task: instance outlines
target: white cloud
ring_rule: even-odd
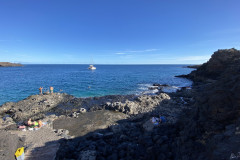
[[[179,61],[206,61],[210,59],[211,55],[207,55],[203,56],[193,56],[183,57],[176,59]]]
[[[146,49],[144,50],[134,50],[126,51],[127,52],[134,53],[147,52],[151,52],[159,50],[157,49]]]
[[[121,51],[114,54],[123,55],[124,55],[132,53],[138,53],[149,52],[153,52],[159,50],[157,49],[147,49],[143,50],[129,50]]]
[[[149,49],[145,50],[145,52],[149,52],[156,51],[159,49]]]
[[[114,54],[123,55],[128,53],[119,52]]]

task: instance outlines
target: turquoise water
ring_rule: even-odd
[[[186,74],[190,73],[193,69],[186,68],[182,65],[94,65],[98,68],[93,71],[87,69],[89,65],[26,65],[23,67],[4,67],[0,68],[0,105],[8,101],[19,101],[33,94],[38,94],[38,88],[42,86],[45,92],[50,86],[54,86],[54,91],[61,91],[79,97],[87,97],[119,94],[123,95],[128,94],[140,94],[147,90],[153,83],[167,84],[179,87],[186,86],[190,86],[192,82],[186,79],[173,77],[176,75]]]

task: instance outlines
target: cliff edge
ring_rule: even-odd
[[[219,50],[214,53],[209,61],[185,77],[194,80],[194,88],[196,91],[194,97],[196,101],[194,105],[194,109],[192,110],[183,117],[179,124],[179,136],[176,140],[177,145],[176,150],[178,150],[176,157],[185,157],[185,159],[235,159],[240,158],[238,154],[240,150],[240,144],[236,142],[240,140],[239,134],[240,135],[240,94],[240,51],[233,48],[229,49]]]
[[[240,51],[233,48],[231,49],[222,49],[215,52],[214,53],[209,60],[209,61],[200,66],[198,69],[192,72],[188,75],[187,74],[187,78],[189,78],[195,82],[205,82],[210,80],[216,80],[227,74],[230,74],[227,72],[233,72],[238,70],[240,63]]]

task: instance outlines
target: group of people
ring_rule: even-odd
[[[36,121],[32,121],[31,118],[27,121],[27,126],[34,128],[40,128],[44,125],[43,124],[41,120]]]
[[[40,87],[39,90],[39,94],[42,95],[43,94],[42,90],[43,92],[43,87]],[[50,93],[53,94],[53,89],[55,89],[51,86],[50,88]],[[47,91],[48,92],[49,94],[49,91]]]
[[[27,121],[25,121],[23,125],[19,125],[18,127],[19,129],[23,129],[25,131],[28,126],[29,131],[30,130],[34,128],[37,129],[42,127],[44,124],[41,120],[33,121],[32,120],[30,117]]]

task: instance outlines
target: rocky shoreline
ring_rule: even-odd
[[[164,93],[162,90],[162,85],[157,84],[153,85],[153,89],[158,89],[157,95],[130,95],[122,96],[118,95],[88,98],[77,98],[70,95],[57,93],[50,95],[34,95],[16,103],[11,102],[3,104],[0,109],[1,121],[0,120],[1,128],[0,132],[7,136],[0,136],[0,146],[13,149],[6,152],[0,150],[0,159],[12,159],[13,154],[12,151],[17,147],[23,145],[27,148],[26,154],[28,159],[37,159],[37,156],[47,159],[76,159],[80,160],[85,159],[161,159],[189,160],[196,159],[202,160],[239,159],[240,147],[239,143],[240,137],[240,103],[239,99],[240,83],[240,51],[235,49],[228,49],[226,50],[219,50],[213,54],[210,60],[206,63],[202,65],[188,75],[180,76],[194,81],[193,89],[183,88],[174,93]],[[36,131],[18,131],[16,126],[29,118],[36,119],[42,119],[48,125]],[[151,118],[162,116],[166,117],[166,122],[156,125],[152,123]],[[13,145],[11,139],[13,138],[20,143]],[[51,148],[49,154],[44,153]],[[36,145],[31,147],[31,143]]]
[[[13,67],[24,66],[22,64],[16,63],[4,62],[0,62],[0,67]]]
[[[17,124],[21,124],[29,118],[35,120],[40,119],[48,123],[48,128],[53,132],[52,137],[58,136],[53,143],[46,140],[46,143],[61,144],[58,150],[56,159],[64,159],[62,155],[76,159],[79,157],[86,157],[85,151],[83,155],[73,154],[73,150],[69,151],[69,146],[63,147],[70,141],[74,141],[70,148],[75,150],[78,146],[79,141],[83,142],[82,138],[85,137],[92,138],[93,143],[97,137],[108,138],[118,138],[122,141],[127,138],[130,141],[136,141],[133,135],[140,135],[158,129],[150,121],[150,117],[162,115],[166,117],[168,123],[162,124],[166,127],[175,123],[180,115],[183,109],[188,109],[190,105],[195,101],[189,97],[191,90],[189,90],[183,95],[182,91],[170,94],[163,93],[159,93],[156,95],[140,95],[142,96],[130,95],[122,96],[118,95],[98,97],[88,98],[78,98],[62,93],[57,93],[46,95],[33,95],[23,100],[16,103],[10,102],[3,104],[0,109],[0,114],[2,117],[1,126],[1,130],[14,134],[13,136],[19,135],[19,141],[25,138],[25,145],[28,149],[27,150],[28,159],[33,159],[37,157],[29,155],[31,153],[42,155],[47,146],[36,149],[41,153],[35,153],[36,146],[29,147],[28,144],[34,142],[31,134],[32,131],[22,132],[24,131],[17,131]],[[94,151],[95,157],[99,157],[100,151]],[[136,130],[131,129],[131,132],[123,134],[130,127]],[[102,156],[106,159],[106,152]],[[43,132],[41,136],[46,136]],[[91,142],[86,141],[86,145]],[[37,133],[38,131],[33,131]],[[64,140],[59,140],[63,138]]]

